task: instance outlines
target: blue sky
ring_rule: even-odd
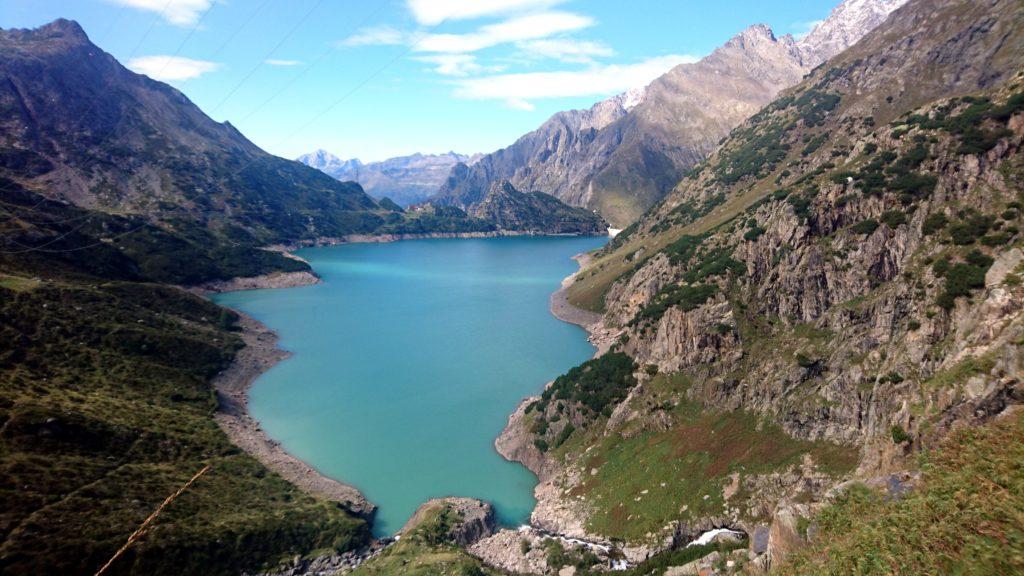
[[[35,27],[62,16],[79,21],[94,42],[133,69],[175,85],[217,121],[229,120],[261,147],[288,158],[321,147],[342,156],[373,160],[417,152],[488,152],[509,144],[559,110],[581,107],[648,81],[677,63],[699,59],[750,24],[767,23],[779,34],[806,32],[812,23],[825,17],[838,0],[292,0],[2,0],[0,27]]]

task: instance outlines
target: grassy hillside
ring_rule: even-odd
[[[346,550],[364,543],[369,534],[365,522],[330,504],[303,494],[231,445],[211,417],[217,402],[208,380],[227,365],[241,341],[231,330],[235,315],[176,289],[147,284],[3,274],[0,278],[0,338],[7,343],[0,357],[0,525],[0,571],[6,573],[91,574],[108,559],[151,511],[205,464],[212,469],[162,514],[148,534],[113,567],[112,573],[180,574],[185,573],[230,574],[318,548]]]
[[[918,487],[897,501],[862,485],[853,486],[812,520],[813,543],[777,570],[779,574],[805,576],[839,574],[877,575],[910,574],[1008,575],[1024,573],[1024,467],[1024,415],[1018,413],[984,427],[961,430],[941,447],[923,458]]]

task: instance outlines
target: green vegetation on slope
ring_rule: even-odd
[[[916,574],[1003,575],[1024,573],[1024,489],[1024,415],[1018,414],[982,427],[965,429],[957,433],[944,445],[924,458],[919,486],[900,499],[894,501],[863,486],[852,487],[814,519],[816,529],[813,543],[806,550],[799,552],[777,571],[781,574],[806,575],[855,574],[861,575]]]
[[[540,399],[531,407],[543,412],[553,400],[581,404],[594,414],[607,414],[608,407],[621,401],[630,388],[636,384],[633,374],[636,367],[632,359],[624,353],[613,352],[585,362],[557,378],[543,393]]]
[[[636,409],[642,414],[653,415],[662,411],[672,424],[666,431],[645,430],[635,434],[604,434],[604,427],[594,427],[587,433],[565,445],[563,453],[569,455],[593,445],[581,458],[583,469],[587,471],[582,484],[573,489],[571,496],[583,498],[593,511],[587,527],[594,533],[631,542],[642,541],[674,520],[695,519],[720,514],[723,508],[723,488],[731,474],[761,474],[780,470],[800,463],[804,455],[809,455],[821,470],[838,476],[850,471],[856,463],[856,449],[823,442],[806,442],[789,437],[781,428],[745,412],[721,412],[708,410],[702,405],[685,398],[690,379],[681,374],[657,376],[646,386],[651,392]]]
[[[177,289],[155,285],[101,280],[38,279],[9,273],[0,288],[0,340],[6,343],[0,355],[0,448],[0,573],[90,574],[103,564],[157,505],[207,463],[212,468],[165,511],[137,545],[112,567],[113,574],[232,574],[317,549],[348,550],[367,541],[368,526],[334,504],[312,498],[275,475],[231,444],[211,418],[217,402],[209,380],[227,365],[241,341],[230,330],[235,314]]]

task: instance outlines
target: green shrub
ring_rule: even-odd
[[[803,368],[811,368],[816,366],[819,364],[819,360],[808,356],[802,353],[797,353],[794,357],[798,365]]]
[[[744,234],[743,239],[746,241],[753,242],[758,240],[766,231],[766,229],[759,226],[755,226],[747,230]]]
[[[940,212],[935,212],[927,216],[922,225],[922,233],[927,236],[930,236],[944,228],[948,224],[948,219],[944,213]]]
[[[574,432],[576,428],[571,424],[566,424],[566,426],[561,430],[559,434],[556,438],[554,444],[555,449],[565,443]]]
[[[943,309],[949,309],[955,306],[955,300],[960,297],[969,295],[973,290],[983,288],[985,284],[985,275],[992,263],[992,259],[976,250],[967,256],[968,263],[958,263],[951,266],[945,274],[945,283],[944,292],[940,294],[937,302]]]
[[[898,425],[891,426],[891,436],[894,443],[901,444],[912,441],[912,437],[906,432],[902,426]]]
[[[804,194],[793,194],[788,196],[787,201],[789,203],[798,219],[802,220],[807,220],[810,215],[810,211],[811,199]]]
[[[667,310],[677,307],[684,311],[690,311],[702,305],[719,291],[717,285],[711,284],[699,284],[695,285],[682,284],[669,286],[659,291],[648,305],[641,309],[631,321],[630,326],[645,322],[655,322],[661,318]]]
[[[1011,234],[1003,232],[1005,233],[990,234],[982,237],[980,241],[984,246],[995,247],[1005,245],[1010,242]]]
[[[857,234],[871,235],[878,227],[879,225],[875,219],[866,219],[851,226],[851,231]]]
[[[594,414],[602,414],[623,399],[631,388],[637,384],[633,373],[638,368],[632,358],[621,352],[610,352],[588,361],[570,370],[565,374],[558,377],[542,394],[539,407],[543,412],[553,399],[581,405]]]
[[[556,570],[568,564],[569,558],[564,547],[558,539],[549,539],[546,545],[546,560],[548,567]]]
[[[906,216],[904,212],[897,210],[890,210],[883,213],[880,218],[882,223],[886,224],[889,228],[895,228],[906,222]]]

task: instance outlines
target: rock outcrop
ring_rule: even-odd
[[[446,529],[444,539],[463,547],[471,546],[480,540],[494,534],[496,527],[495,512],[489,503],[477,499],[452,497],[430,500],[419,507],[413,515],[398,532],[399,537],[420,528],[427,521],[436,522],[439,515],[444,518],[442,523]]]

